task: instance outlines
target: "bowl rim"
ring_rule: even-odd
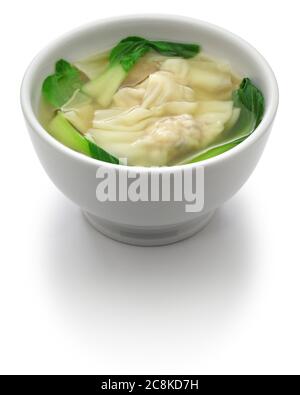
[[[170,14],[130,14],[98,19],[94,21],[84,24],[64,34],[53,40],[40,51],[33,59],[25,72],[21,86],[20,96],[22,109],[24,117],[34,132],[43,140],[54,148],[60,151],[66,155],[89,165],[105,166],[116,169],[125,169],[137,172],[148,172],[152,171],[167,172],[171,172],[201,166],[205,167],[218,164],[241,153],[253,144],[265,134],[271,126],[273,122],[277,112],[279,101],[279,93],[277,81],[274,72],[264,57],[250,44],[245,40],[228,30],[211,23],[192,17]],[[137,20],[155,20],[168,21],[188,23],[202,26],[206,29],[222,34],[237,45],[242,46],[249,54],[255,58],[260,68],[268,78],[269,89],[272,93],[267,104],[263,118],[260,124],[250,136],[235,147],[223,153],[211,158],[189,164],[158,167],[129,166],[110,163],[92,158],[73,150],[59,142],[44,129],[34,112],[30,96],[33,77],[36,70],[42,62],[47,53],[63,42],[66,42],[74,36],[91,29],[95,28],[100,24],[114,23],[120,21],[133,22]]]

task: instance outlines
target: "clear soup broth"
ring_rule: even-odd
[[[264,99],[262,94],[249,78],[242,77],[233,70],[229,62],[213,58],[202,51],[200,46],[196,44],[173,43],[161,41],[151,41],[138,37],[130,37],[123,40],[110,50],[70,64],[67,60],[59,60],[56,64],[54,74],[46,78],[43,85],[40,109],[40,120],[45,129],[55,138],[67,146],[81,153],[103,161],[134,166],[169,166],[200,161],[220,154],[238,145],[252,133],[261,121],[264,110]]]

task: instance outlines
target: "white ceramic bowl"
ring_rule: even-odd
[[[117,240],[138,245],[160,245],[175,242],[190,236],[207,224],[216,209],[235,194],[246,181],[254,169],[264,149],[276,114],[278,103],[278,88],[273,72],[262,56],[249,44],[232,33],[207,23],[180,16],[131,16],[102,20],[82,27],[60,38],[44,49],[33,61],[26,72],[21,89],[21,98],[22,108],[34,147],[42,164],[50,178],[59,189],[82,209],[90,223],[101,232]],[[69,149],[50,136],[42,127],[37,116],[42,80],[52,72],[55,61],[61,58],[76,60],[111,47],[120,39],[132,35],[137,35],[155,39],[200,43],[207,53],[229,60],[235,69],[243,75],[250,77],[261,89],[265,97],[266,107],[262,122],[254,133],[238,146],[216,157],[184,167],[191,169],[204,168],[204,204],[201,212],[186,212],[185,208],[186,202],[140,201],[113,202],[109,201],[101,202],[96,198],[96,189],[99,181],[95,176],[100,165],[107,169],[115,169],[118,175],[123,175],[131,168],[100,162]],[[175,174],[182,171],[183,165],[169,168],[133,168],[139,173]]]

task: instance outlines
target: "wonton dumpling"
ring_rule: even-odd
[[[196,65],[192,65],[189,72],[188,79],[188,84],[191,86],[203,89],[209,92],[218,92],[230,89],[232,89],[232,82],[230,73],[221,72],[217,70],[210,70],[205,67],[201,67],[199,63]]]
[[[232,93],[234,87],[238,80],[233,76],[230,66],[225,63],[218,62],[202,54],[192,59],[167,58],[156,55],[155,67],[160,70],[149,73],[150,68],[144,72],[137,67],[131,78],[115,94],[110,108],[95,111],[92,127],[88,130],[87,136],[108,152],[119,158],[126,159],[129,165],[152,166],[162,166],[176,163],[193,153],[210,146],[221,134],[235,123],[239,116],[239,110],[233,108]],[[149,54],[149,58],[145,57],[140,65],[150,63],[154,68],[153,59],[153,54]]]
[[[233,101],[220,101],[214,100],[216,101],[201,101],[197,102],[197,115],[199,115],[209,113],[215,113],[213,112],[220,113],[224,113],[228,114],[225,116],[231,115],[233,108]]]
[[[161,71],[150,75],[148,79],[145,95],[144,96],[142,105],[146,108],[149,108],[160,105],[167,102],[178,101],[195,101],[195,95],[192,89],[177,82],[172,74],[172,73]]]
[[[117,108],[96,110],[94,115],[93,126],[94,129],[110,130],[125,131],[134,131],[141,130],[150,123],[155,121],[156,118],[165,117],[171,115],[179,115],[183,113],[188,114],[201,114],[201,108],[197,102],[169,102],[161,105],[153,107],[150,109],[139,106],[135,106],[128,109]],[[216,108],[212,105],[212,111]]]
[[[195,151],[206,147],[214,141],[224,130],[224,125],[232,118],[233,101],[225,102],[211,101],[213,102],[171,102],[149,109],[141,107],[136,107],[129,110],[125,110],[105,119],[101,113],[108,110],[97,111],[93,124],[93,129],[90,129],[88,135],[99,145],[112,154],[120,158],[126,158],[129,165],[153,166],[157,165],[161,166],[170,164]]]
[[[89,128],[91,128],[94,115],[95,108],[90,98],[84,94],[78,89],[69,100],[69,101],[62,106],[61,110],[64,114],[65,118],[78,130],[83,134],[86,133]]]
[[[233,73],[229,64],[224,62],[218,62],[204,55],[199,55],[195,57],[187,60],[178,58],[168,59],[161,64],[161,70],[172,73],[177,82],[190,87],[196,92],[198,100],[210,100],[214,99],[221,100],[227,100],[231,98],[233,89],[237,89],[241,82],[241,79]]]
[[[98,121],[99,121],[111,118],[116,116],[124,112],[124,109],[116,108],[110,108],[106,109],[96,110],[94,114],[94,121],[95,119]]]
[[[179,115],[177,116],[162,118],[149,127],[146,133],[132,145],[138,150],[141,149],[149,153],[143,158],[143,165],[165,165],[176,158],[181,156],[196,149],[200,146],[202,132],[194,118],[190,115]]]
[[[198,103],[196,102],[175,101],[173,102],[168,102],[156,107],[153,107],[151,110],[154,115],[158,117],[169,116],[185,114],[189,114],[192,115],[197,112],[198,107]]]
[[[160,118],[146,128],[145,132],[106,132],[94,129],[90,130],[89,134],[96,143],[112,154],[127,160],[128,165],[153,166],[163,166],[174,162],[195,151],[205,147],[211,143],[216,137],[222,133],[224,126],[221,122],[211,117],[211,119],[202,119],[196,120],[192,115],[179,115],[177,116]],[[134,134],[135,140],[131,138],[130,134]],[[125,134],[124,138],[121,134]],[[117,134],[115,139],[115,133]]]
[[[148,109],[141,107],[137,106],[121,112],[114,116],[103,119],[102,110],[95,111],[95,116],[93,122],[93,128],[95,129],[123,131],[142,131],[147,127],[149,123],[153,122],[152,117],[153,119],[153,113]]]
[[[144,96],[145,94],[145,89],[142,87],[126,87],[124,88],[120,88],[118,92],[114,95],[113,99],[112,106],[120,108],[124,108],[133,107],[141,104]]]
[[[187,84],[189,72],[190,72],[190,67],[188,61],[184,59],[178,58],[172,58],[164,61],[161,65],[161,70],[169,72],[173,74],[177,82],[178,82],[184,85]]]
[[[215,58],[209,56],[204,53],[202,53],[192,58],[191,58],[186,61],[190,64],[189,65],[197,67],[198,66],[207,70],[215,71],[225,73],[227,73],[231,75],[232,82],[236,83],[239,85],[241,81],[241,79],[237,74],[233,72],[231,65],[226,61],[225,61],[218,59],[213,59]]]
[[[112,105],[113,107],[122,108],[127,108],[141,105],[146,108],[156,107],[164,103],[176,101],[189,102],[195,100],[195,95],[192,89],[177,82],[172,73],[162,71],[151,74],[147,80],[135,87],[130,87],[120,88],[118,92],[114,95]]]
[[[131,143],[135,141],[142,136],[146,132],[142,131],[117,131],[105,130],[101,130],[101,134],[98,129],[89,129],[87,136],[91,136],[95,141],[102,146],[102,144],[121,143]]]
[[[148,53],[139,60],[129,72],[126,78],[123,83],[122,82],[121,88],[126,87],[133,87],[139,84],[145,80],[151,74],[159,70],[160,64],[155,58],[153,58],[152,54]]]

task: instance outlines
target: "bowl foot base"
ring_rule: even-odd
[[[142,246],[157,246],[175,243],[190,237],[204,228],[210,221],[214,213],[214,211],[205,214],[195,219],[179,225],[174,225],[158,227],[145,227],[121,225],[102,219],[83,210],[83,213],[88,222],[98,231],[108,237],[120,242],[133,245]]]

